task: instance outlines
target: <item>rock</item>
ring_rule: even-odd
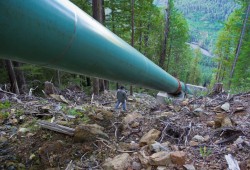
[[[190,146],[195,147],[193,146],[198,146],[199,144],[199,143],[194,141],[190,141],[189,144]]]
[[[170,154],[171,160],[174,164],[180,165],[184,165],[186,160],[185,161],[186,157],[186,153],[182,151],[177,151],[173,152]]]
[[[37,156],[35,154],[31,154],[29,158],[31,160],[32,160]]]
[[[204,137],[203,137],[199,135],[195,135],[192,139],[194,141],[200,142],[204,142]]]
[[[23,133],[25,133],[30,131],[30,129],[26,128],[20,128],[18,131],[18,132]]]
[[[190,164],[185,164],[187,165],[183,165],[186,170],[195,170],[195,169],[194,165]]]
[[[165,151],[161,151],[156,153],[155,153],[149,157],[149,161],[150,165],[164,166],[173,163],[171,162],[170,153]]]
[[[84,124],[80,125],[75,128],[74,139],[75,142],[79,142],[92,141],[96,139],[96,137],[99,137],[107,139],[109,138],[107,134],[103,132],[104,128],[96,124]]]
[[[137,162],[134,161],[132,164],[132,169],[135,170],[141,170],[142,168],[141,164]]]
[[[132,160],[132,159],[128,153],[125,153],[118,155],[112,159],[111,160],[109,159],[106,160],[103,165],[104,170],[127,170],[128,166],[129,167]]]
[[[145,153],[145,150],[144,150],[146,146],[142,147],[142,148],[138,153],[138,157],[140,161],[143,166],[148,166],[149,164],[149,155],[148,157]]]
[[[27,133],[26,137],[27,136],[29,138],[35,135],[34,133],[29,133],[31,132]]]
[[[201,108],[196,108],[193,112],[193,113],[195,116],[199,116],[205,111]]]
[[[221,126],[224,127],[232,127],[233,126],[232,123],[231,119],[228,117],[224,117],[224,118],[221,123]]]
[[[177,145],[171,145],[171,149],[174,151],[178,151],[179,149]]]
[[[230,104],[228,102],[224,103],[221,107],[221,109],[223,109],[225,111],[229,111],[230,107]]]
[[[168,169],[164,166],[158,166],[156,170],[166,170]]]
[[[207,124],[208,127],[214,127],[215,125],[215,121],[208,121]]]
[[[139,148],[139,144],[134,142],[135,141],[131,141],[130,144],[129,149],[134,150],[138,150]]]
[[[156,117],[163,118],[161,119],[167,118],[171,116],[174,116],[176,114],[173,112],[164,112],[162,113],[158,116]]]
[[[154,143],[155,140],[158,139],[161,133],[161,132],[155,129],[151,129],[148,133],[144,134],[142,138],[141,138],[139,143],[141,147],[142,146],[147,145],[153,143]]]
[[[6,137],[2,136],[0,136],[0,143],[3,143],[7,141],[8,139]]]
[[[135,128],[139,127],[140,123],[138,122],[133,122],[130,126],[131,128]]]
[[[18,122],[19,121],[15,118],[10,118],[12,119],[9,119],[10,124],[16,125]]]
[[[207,135],[205,136],[204,137],[204,142],[208,142],[210,138],[210,137],[211,136]]]
[[[164,147],[161,143],[157,142],[154,142],[154,143],[149,145],[150,150],[154,152],[167,151],[171,150],[167,147],[165,145]]]
[[[242,137],[243,136],[239,136],[235,142],[234,140],[234,144],[239,145],[239,144],[243,144],[244,140]]]
[[[127,115],[123,118],[122,122],[124,126],[124,130],[125,129],[127,128],[129,124],[131,124],[138,118],[142,118],[142,115],[138,113],[132,113]]]
[[[182,106],[187,106],[189,102],[188,99],[183,101],[182,101],[181,105],[182,103]]]

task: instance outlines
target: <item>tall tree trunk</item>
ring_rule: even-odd
[[[104,3],[104,0],[92,0],[93,18],[94,17],[99,23],[103,24],[105,19]],[[104,91],[105,89],[105,81],[103,79],[99,79],[99,89],[97,89],[100,91]],[[93,87],[97,87],[98,86],[93,84]],[[96,81],[93,81],[93,83],[97,83],[97,79]],[[98,91],[97,90],[96,88],[94,91]]]
[[[169,24],[170,8],[169,1],[168,4],[168,8],[166,10],[166,14],[165,25],[164,38],[162,50],[159,60],[159,66],[162,68],[164,68],[164,64],[166,57],[166,53],[167,43],[169,32]]]
[[[168,57],[166,71],[168,72],[169,71],[170,61],[171,57],[171,53],[172,45],[170,43],[169,48]]]
[[[247,22],[249,16],[250,8],[250,3],[248,3],[248,6],[246,10],[246,14],[242,28],[240,37],[236,51],[236,53],[232,67],[230,74],[229,85],[228,83],[229,88],[230,88],[232,80],[234,73],[235,68],[240,52],[242,44],[242,43],[244,36],[246,28]]]
[[[60,73],[60,71],[59,70],[55,70],[55,71],[54,75],[55,73],[55,78],[54,82],[56,87],[60,87],[61,85],[61,81],[60,76],[61,78]],[[76,75],[75,74],[75,76],[76,76]]]
[[[216,78],[215,79],[218,84],[219,82],[220,76],[221,62],[223,61],[220,61],[217,68],[218,70],[216,74]],[[220,55],[220,57],[221,57],[221,56]]]
[[[134,0],[131,0],[131,46],[134,47]],[[130,95],[133,95],[133,88],[131,84],[130,87]]]
[[[92,4],[93,18],[95,19],[102,24],[103,22],[103,9],[102,4],[103,6],[103,0],[92,0]],[[99,80],[100,79],[95,78],[93,78],[93,92],[95,95],[99,95],[99,90],[100,88],[99,83],[100,85]]]
[[[91,87],[93,88],[93,92],[95,95],[99,95],[99,79],[97,78],[93,78],[92,80],[93,84],[92,82],[93,86]]]
[[[18,62],[13,61],[12,64],[13,62],[16,77],[18,86],[19,87],[19,91],[22,95],[25,91],[26,90],[28,89],[25,89],[26,83],[25,78],[23,72],[20,67],[22,66],[22,64]]]
[[[15,94],[20,94],[18,86],[16,77],[13,65],[11,61],[9,60],[5,60],[6,67],[9,77],[11,85],[11,88],[12,92],[17,93]]]
[[[149,45],[149,41],[148,43],[149,37],[150,24],[148,24],[147,27],[147,32],[144,32],[144,37],[143,35],[144,39],[144,47],[145,45],[144,49],[148,49],[147,48]],[[147,56],[147,50],[145,50],[144,53],[145,56]]]
[[[108,90],[109,90],[109,81],[108,80],[104,80],[105,89]]]
[[[86,77],[86,84],[87,86],[91,86],[91,81],[89,77]]]

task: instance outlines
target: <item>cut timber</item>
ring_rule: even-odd
[[[213,92],[214,94],[218,94],[222,92],[223,90],[223,83],[216,83],[213,88]]]
[[[60,125],[54,123],[50,123],[45,121],[38,121],[38,124],[43,128],[47,129],[61,133],[72,136],[74,136],[75,129]]]

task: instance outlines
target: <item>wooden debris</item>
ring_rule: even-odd
[[[226,160],[228,165],[228,169],[231,170],[240,170],[239,165],[236,159],[230,154],[226,155],[225,154],[225,158]]]
[[[43,128],[47,129],[61,133],[72,136],[74,136],[75,129],[60,125],[54,123],[50,123],[45,121],[38,121],[38,124]]]

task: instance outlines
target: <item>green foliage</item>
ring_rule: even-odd
[[[204,147],[200,147],[200,154],[204,160],[212,153],[210,149],[206,149],[208,148],[205,146]]]
[[[22,125],[22,127],[27,128],[31,131],[29,132],[35,132],[40,129],[40,126],[38,126],[37,121],[36,119],[31,119],[31,120]]]
[[[224,28],[221,31],[217,40],[215,53],[217,56],[216,62],[218,63],[218,67],[215,72],[216,72],[216,82],[223,82],[225,87],[227,88],[228,83],[230,80],[230,74],[234,60],[242,28],[243,26],[243,21],[245,17],[246,5],[243,4],[242,8],[236,10],[231,14],[226,23]],[[231,92],[235,92],[250,91],[250,66],[249,68],[250,62],[249,58],[250,50],[250,27],[248,26],[246,28],[245,35],[243,38],[242,44],[239,55],[238,60],[236,64],[235,71],[232,79]],[[248,18],[247,25],[250,24],[250,18]]]
[[[151,0],[146,0],[144,1],[135,1],[134,10],[134,27],[135,31],[134,40],[134,47],[154,62],[158,62],[158,58],[160,54],[162,39],[164,31],[164,17],[158,8],[153,5]],[[131,7],[130,1],[122,0],[105,0],[105,8],[109,10],[106,10],[106,15],[105,26],[124,40],[130,44],[131,40]]]
[[[218,31],[223,27],[223,23],[234,10],[234,9],[238,7],[238,5],[233,1],[235,0],[209,0],[211,1],[203,0],[176,0],[175,3],[176,7],[184,14],[187,19],[190,29],[191,38],[191,42],[196,42],[202,47],[206,49],[213,50],[213,47],[216,40]]]
[[[178,12],[174,6],[173,1],[170,1],[170,17],[169,22],[170,22],[168,42],[167,45],[167,51],[166,70],[171,74],[181,80],[186,82],[187,80],[188,73],[190,69],[190,66],[192,58],[192,52],[190,48],[186,43],[187,42],[189,38],[188,31],[189,30],[188,25],[183,15],[179,12]]]
[[[69,109],[68,112],[68,114],[76,116],[80,118],[81,118],[82,121],[86,123],[90,121],[89,117],[81,111],[74,109]]]
[[[11,107],[11,103],[8,101],[4,101],[6,102],[1,102],[0,105],[0,109],[7,109]]]
[[[202,57],[200,50],[201,49],[196,49],[194,53],[194,57],[191,63],[192,63],[190,67],[190,71],[188,77],[188,83],[193,84],[200,85],[201,79],[201,69],[199,63],[201,59],[201,55]]]
[[[10,113],[5,111],[6,112],[1,112],[0,110],[0,120],[3,119],[5,119],[9,117]]]

